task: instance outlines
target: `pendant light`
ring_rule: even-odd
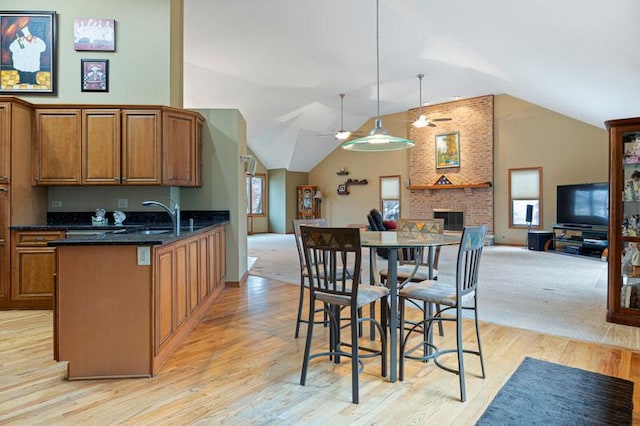
[[[355,151],[391,151],[411,148],[415,145],[414,141],[390,135],[388,131],[382,127],[382,122],[380,116],[380,70],[379,47],[379,0],[376,0],[376,53],[377,75],[377,114],[374,128],[367,136],[342,143],[341,147],[346,150]]]

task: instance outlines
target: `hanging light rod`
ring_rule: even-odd
[[[346,150],[357,151],[391,151],[411,148],[415,145],[414,141],[390,135],[388,131],[382,127],[382,121],[380,115],[380,85],[379,24],[379,0],[376,0],[376,53],[377,75],[377,114],[375,122],[375,126],[367,136],[342,143],[341,147]]]

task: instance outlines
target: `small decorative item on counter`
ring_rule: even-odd
[[[123,221],[126,219],[126,215],[124,212],[120,211],[114,211],[113,214],[114,221],[115,225],[122,225]]]
[[[92,217],[92,225],[95,226],[103,226],[108,225],[108,220],[105,215],[106,215],[106,210],[102,208],[99,208],[95,210],[96,214],[96,215]]]

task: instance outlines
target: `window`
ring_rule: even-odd
[[[256,174],[252,176],[247,174],[246,178],[247,209],[247,216],[262,216],[266,214],[266,174]]]
[[[381,211],[384,220],[390,220],[397,221],[400,216],[400,176],[382,176],[380,179],[380,189]]]
[[[509,205],[510,227],[523,227],[542,228],[542,222],[540,213],[542,210],[542,167],[532,168],[509,169]],[[528,218],[527,210],[531,208],[531,214]]]

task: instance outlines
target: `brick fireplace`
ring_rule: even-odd
[[[493,233],[493,104],[494,96],[485,96],[459,101],[423,107],[410,110],[410,120],[414,120],[419,114],[425,114],[430,118],[450,117],[451,121],[437,122],[437,127],[410,128],[409,137],[416,142],[416,146],[411,149],[409,163],[409,187],[410,191],[408,217],[423,217],[428,218],[443,216],[452,221],[448,226],[460,228],[449,230],[458,231],[464,226],[488,225],[490,234]],[[436,168],[435,147],[435,139],[437,135],[459,131],[459,148],[460,158],[459,167]],[[434,185],[443,175],[452,185]]]

